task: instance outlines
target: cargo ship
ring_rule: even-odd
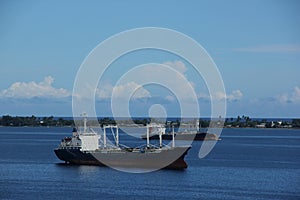
[[[85,117],[83,131],[79,131],[79,128],[74,128],[72,137],[63,138],[59,146],[54,151],[58,158],[68,164],[91,165],[108,166],[114,168],[137,168],[154,170],[161,169],[171,169],[182,170],[187,168],[188,166],[184,159],[191,146],[175,146],[174,138],[171,146],[165,145],[160,141],[158,146],[150,144],[150,135],[148,131],[152,129],[151,125],[147,125],[146,144],[138,147],[128,147],[119,143],[119,128],[115,125],[103,125],[103,133],[99,134],[91,128],[87,128],[87,121]],[[107,129],[109,129],[115,140],[114,143],[107,141]]]
[[[176,140],[193,140],[197,141],[210,140],[221,140],[217,135],[212,133],[198,132],[195,133],[191,132],[178,132],[174,134]],[[166,134],[162,134],[162,139],[165,140],[172,140],[173,137],[171,133],[164,133]],[[150,140],[158,140],[160,136],[158,135],[160,134],[151,134],[150,136]],[[143,134],[142,139],[146,139],[146,136],[144,135]]]
[[[217,134],[204,132],[200,132],[200,130],[199,121],[197,120],[195,125],[196,129],[197,130],[188,131],[186,130],[182,132],[179,131],[175,132],[174,130],[174,126],[172,126],[172,131],[170,132],[166,132],[166,127],[162,124],[156,124],[151,126],[149,130],[149,139],[152,140],[156,140],[160,139],[165,140],[174,140],[174,138],[177,140],[191,140],[189,141],[196,140],[201,140],[199,141],[208,140],[221,140],[218,136]],[[147,139],[147,135],[145,134],[140,137],[143,139]]]

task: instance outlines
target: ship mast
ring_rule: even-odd
[[[147,142],[147,148],[151,147],[150,146],[149,137],[149,126],[147,123],[147,130],[146,134]]]
[[[119,131],[117,126],[115,126],[116,130],[116,146],[119,147]]]
[[[87,131],[87,113],[84,113],[80,115],[83,117],[84,126],[83,129],[84,127],[83,132],[84,133],[88,132]]]
[[[162,136],[163,132],[162,134],[162,128],[159,128],[159,147],[162,148]]]
[[[103,143],[105,149],[107,144],[106,139],[106,125],[104,126],[103,135]]]
[[[88,132],[87,131],[87,117],[85,115],[84,120],[84,133]]]
[[[103,144],[105,149],[107,146],[107,134],[106,129],[109,129],[110,127],[111,131],[111,132],[115,140],[116,146],[119,147],[119,133],[118,126],[116,125],[104,125],[103,128]],[[115,128],[115,132],[114,130]]]
[[[174,149],[175,145],[175,138],[174,129],[174,125],[172,125],[172,146]]]

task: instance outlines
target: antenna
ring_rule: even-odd
[[[84,131],[82,132],[86,133],[87,131],[87,113],[84,112],[84,113],[80,115],[84,118]]]

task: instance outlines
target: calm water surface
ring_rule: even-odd
[[[223,129],[222,140],[218,142],[212,152],[202,160],[197,157],[201,142],[196,141],[186,157],[189,167],[186,171],[162,170],[144,174],[133,174],[121,172],[106,167],[88,166],[68,166],[60,164],[53,151],[63,137],[70,135],[71,128],[34,128],[26,127],[20,128],[0,127],[0,199],[300,199],[300,130],[272,129]]]

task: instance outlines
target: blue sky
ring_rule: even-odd
[[[107,38],[122,31],[134,28],[145,27],[162,27],[177,30],[191,37],[203,46],[211,56],[220,70],[225,85],[227,97],[227,116],[248,115],[252,117],[300,117],[300,11],[300,2],[295,0],[248,1],[98,1],[0,1],[0,115],[8,114],[13,115],[41,115],[72,116],[71,101],[72,88],[77,71],[84,59],[94,47]],[[122,58],[114,63],[104,81],[105,85],[100,84],[97,105],[99,115],[110,115],[109,91],[113,86],[117,74],[127,70],[133,65],[150,62],[165,63],[169,62],[174,67],[183,67],[184,73],[193,83],[200,102],[203,116],[209,116],[209,103],[206,98],[207,90],[203,82],[193,75],[192,67],[179,57],[165,53],[154,51],[144,51]],[[132,102],[132,114],[137,115],[143,115],[152,103],[160,103],[164,105],[170,115],[178,115],[178,103],[170,100],[168,91],[145,87],[141,98]],[[122,88],[134,86],[134,82],[130,85],[126,85]]]

